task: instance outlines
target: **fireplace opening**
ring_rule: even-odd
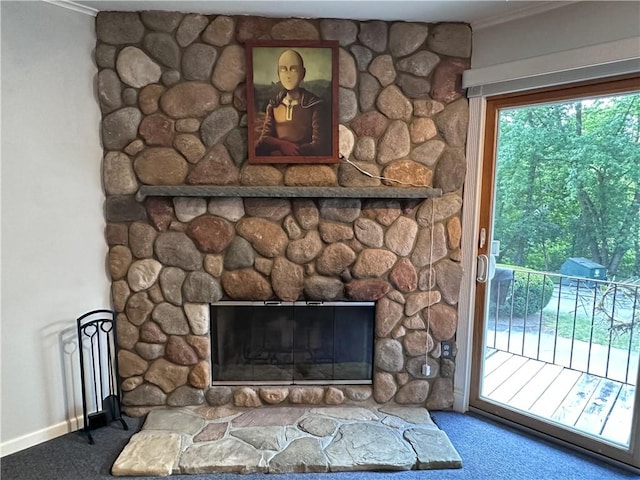
[[[375,313],[375,302],[219,302],[211,305],[212,367],[212,381],[214,385],[281,384],[372,384]]]

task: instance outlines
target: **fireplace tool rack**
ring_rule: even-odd
[[[88,312],[77,319],[77,323],[84,424],[83,431],[87,434],[89,443],[95,443],[90,431],[105,426],[112,421],[120,421],[124,430],[128,430],[128,426],[121,414],[121,392],[118,380],[118,364],[116,348],[117,339],[114,310],[100,309]]]

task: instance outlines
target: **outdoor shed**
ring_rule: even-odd
[[[561,265],[560,273],[567,276],[598,280],[607,280],[606,267],[593,261],[582,257],[576,258],[569,258]],[[568,278],[562,278],[562,285],[576,284],[576,280]],[[593,286],[593,282],[588,282],[586,285]]]

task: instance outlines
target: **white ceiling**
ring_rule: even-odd
[[[94,13],[98,11],[130,11],[161,10],[208,14],[251,15],[274,17],[320,18],[340,18],[358,20],[393,20],[416,21],[433,23],[450,21],[468,23],[477,29],[536,14],[574,2],[566,1],[525,1],[445,0],[441,1],[423,0],[235,0],[228,1],[178,0],[132,0],[128,1],[116,0],[48,0],[66,7],[81,9],[88,13]]]

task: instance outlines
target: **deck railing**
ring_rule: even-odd
[[[486,326],[486,346],[617,381],[634,386],[637,380],[640,349],[640,283],[630,283],[596,280],[535,271],[516,267],[500,268],[499,273],[490,284],[488,320]]]

